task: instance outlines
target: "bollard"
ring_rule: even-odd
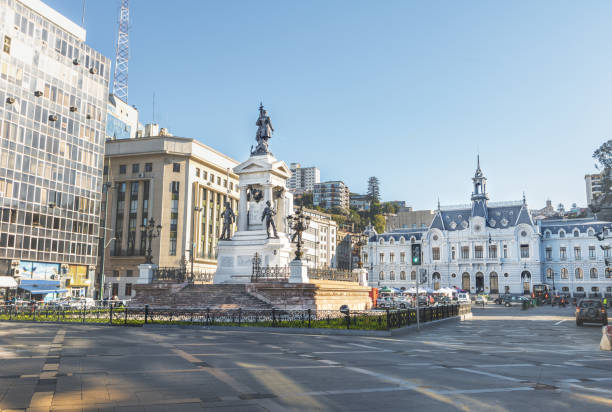
[[[238,310],[238,325],[240,328],[241,324],[241,314],[242,310],[240,307]]]
[[[111,303],[109,307],[110,308],[109,317],[109,324],[112,325],[113,323],[113,306],[115,306]]]
[[[390,322],[390,312],[388,308],[387,307],[386,312],[387,326],[387,330],[390,330],[391,327]]]
[[[276,319],[275,314],[275,310],[273,307],[272,312],[272,323],[275,328],[276,325]]]
[[[311,310],[309,307],[308,312],[308,328],[311,328]]]
[[[528,302],[524,300],[522,303],[522,310],[527,310],[528,308]]]
[[[128,313],[128,307],[126,304],[125,308],[124,319],[124,325],[127,325]]]
[[[602,329],[602,337],[600,343],[600,350],[612,351],[612,326],[603,326]]]
[[[148,319],[149,305],[145,305],[144,318],[144,323],[146,324],[148,323]]]

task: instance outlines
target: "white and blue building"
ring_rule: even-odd
[[[426,286],[435,290],[442,287],[457,287],[475,293],[531,293],[535,284],[549,284],[551,289],[577,296],[612,296],[612,273],[606,269],[605,260],[610,255],[610,239],[599,241],[595,234],[601,233],[606,237],[612,224],[591,219],[534,220],[527,206],[526,199],[510,202],[490,202],[486,190],[486,179],[478,163],[473,179],[473,191],[469,205],[438,207],[429,228],[400,229],[380,234],[370,229],[368,245],[362,250],[364,266],[369,269],[369,285],[402,288],[414,287],[421,268],[426,272]],[[413,266],[411,260],[412,243],[422,244],[422,266]]]

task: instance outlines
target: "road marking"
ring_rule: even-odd
[[[324,363],[330,365],[339,365],[340,363],[330,360],[319,360],[319,362]]]
[[[354,343],[349,343],[349,345],[360,347],[364,348],[369,349],[379,350],[379,348],[374,347],[362,344]]]
[[[558,325],[566,321],[567,320],[562,320],[557,322],[553,325]]]
[[[470,373],[478,374],[492,377],[500,379],[507,380],[515,382],[521,382],[521,380],[519,379],[514,378],[501,375],[487,372],[481,371],[465,368],[453,368],[454,370],[458,370]]]
[[[507,367],[529,367],[536,366],[533,364],[525,363],[523,364],[507,364],[487,365],[480,365],[477,367],[482,368],[488,368]]]

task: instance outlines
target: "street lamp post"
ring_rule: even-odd
[[[105,253],[107,245],[107,229],[108,199],[108,194],[109,190],[113,187],[111,182],[106,182],[102,184],[102,188],[104,195],[104,217],[102,223],[102,228],[103,232],[102,239],[102,244],[98,246],[101,250],[100,267],[100,284],[99,299],[102,300],[104,299],[105,266]]]
[[[361,269],[363,268],[362,249],[366,244],[366,235],[362,233],[358,233],[358,240],[356,244],[358,248],[358,255],[359,253],[358,259],[359,257],[358,264],[358,268]]]
[[[290,241],[296,243],[295,261],[296,260],[300,261],[303,254],[302,249],[303,242],[302,237],[303,232],[308,229],[311,220],[310,216],[304,215],[302,206],[300,206],[296,213],[289,217],[289,227],[295,231]]]
[[[161,232],[162,226],[155,224],[155,218],[150,218],[146,225],[141,225],[141,230],[147,241],[148,239],[148,246],[147,251],[145,257],[145,263],[149,264],[153,264],[152,258],[153,260],[152,251],[152,242],[153,238],[159,237]]]

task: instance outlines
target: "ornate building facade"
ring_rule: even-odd
[[[525,200],[499,203],[490,202],[486,190],[486,180],[479,163],[473,178],[473,191],[470,205],[438,207],[429,227],[393,230],[382,234],[371,233],[362,259],[369,270],[369,282],[372,286],[413,287],[421,276],[425,281],[422,285],[435,289],[442,287],[457,287],[475,293],[531,293],[534,284],[546,283],[558,291],[577,295],[592,293],[612,293],[612,280],[605,268],[605,253],[611,253],[598,247],[607,244],[596,239],[596,233],[604,231],[608,223],[589,220],[534,221]],[[422,245],[422,266],[412,266],[411,249],[414,242]],[[568,232],[572,238],[564,238]]]

